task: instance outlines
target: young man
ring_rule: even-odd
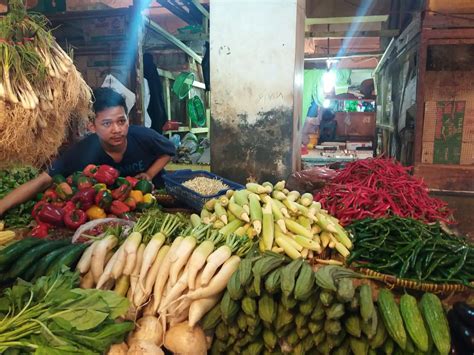
[[[42,173],[36,178],[22,185],[0,200],[0,216],[8,210],[19,204],[34,198],[36,194],[48,188],[52,183],[52,177],[57,174],[67,176],[76,171],[82,170],[89,164],[107,164],[119,170],[122,176],[135,176],[142,179],[152,180],[156,187],[162,184],[161,175],[164,167],[175,153],[175,147],[169,140],[152,130],[144,127],[129,125],[125,100],[120,94],[109,88],[99,88],[94,91],[94,100],[93,109],[95,113],[94,121],[90,123],[89,129],[93,133],[74,145],[54,161],[47,171]]]

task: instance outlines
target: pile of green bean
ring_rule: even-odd
[[[389,218],[373,219],[367,219],[355,222],[348,227],[354,237],[354,248],[347,262],[353,266],[367,268],[385,274],[393,275],[400,278],[411,279],[425,282],[444,283],[461,283],[467,285],[474,280],[474,246],[461,237],[456,237],[446,233],[439,224],[426,225],[422,222],[413,219],[394,216]]]

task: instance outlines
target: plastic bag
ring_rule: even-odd
[[[326,167],[313,167],[313,168],[300,171],[294,173],[289,176],[286,184],[286,188],[290,190],[296,190],[302,193],[308,192],[312,193],[316,190],[320,189],[337,174],[337,171]]]
[[[190,133],[186,134],[181,142],[181,147],[186,149],[187,152],[191,154],[196,152],[199,146],[199,143],[197,138],[193,133]]]

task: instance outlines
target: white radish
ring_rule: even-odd
[[[112,266],[111,274],[114,279],[117,279],[122,275],[126,260],[124,248],[125,243],[124,245],[123,243],[115,253],[114,256],[117,255]]]
[[[177,283],[175,283],[172,287],[167,293],[166,297],[164,298],[160,304],[159,311],[160,313],[166,311],[167,307],[175,300],[181,296],[186,289],[187,288],[188,270],[187,270],[182,273]]]
[[[96,241],[90,245],[84,252],[81,257],[76,267],[76,270],[81,274],[85,274],[86,272],[87,274],[90,269],[93,251],[96,246],[98,242],[99,241]]]
[[[139,274],[143,259],[143,256],[145,248],[145,244],[141,243],[139,247],[137,253],[137,258],[134,269],[130,275],[130,282],[131,296],[128,300],[132,301],[137,287],[139,278]]]
[[[145,279],[149,270],[152,266],[158,254],[160,249],[164,243],[166,238],[162,233],[157,233],[151,238],[150,242],[146,246],[143,256],[143,261],[140,269],[139,278],[139,283],[140,287],[144,288]]]
[[[214,242],[207,240],[200,244],[197,248],[195,248],[188,262],[189,267],[188,278],[188,287],[191,291],[195,289],[196,281],[196,276],[199,271],[203,268],[209,255],[213,252],[214,248]]]
[[[160,250],[154,262],[147,275],[145,275],[145,281],[144,290],[142,287],[138,287],[135,291],[134,298],[134,303],[136,307],[140,307],[149,297],[152,291],[159,271],[162,263],[171,246],[165,245]]]
[[[206,286],[210,281],[216,272],[218,268],[226,262],[230,258],[232,254],[232,250],[227,245],[223,245],[209,255],[206,262],[201,279],[200,287]]]
[[[219,293],[209,297],[196,300],[192,302],[189,308],[188,319],[188,323],[190,327],[194,327],[202,318],[206,314],[220,301],[222,294]]]
[[[175,285],[178,279],[179,273],[182,269],[187,263],[197,243],[197,239],[193,236],[189,236],[184,238],[177,249],[175,254],[178,258],[174,260],[170,268],[170,276],[171,286]],[[186,287],[187,285],[187,278],[186,280]]]
[[[118,238],[113,235],[109,235],[97,242],[97,243],[92,251],[91,260],[92,258],[91,265],[91,270],[94,277],[94,281],[97,283],[104,270],[105,259],[107,252],[113,249],[118,243]]]
[[[118,251],[114,253],[111,259],[107,263],[103,273],[102,274],[99,279],[96,286],[97,289],[101,289],[104,284],[111,278],[112,278],[112,270],[115,264],[119,254],[120,248]]]
[[[137,252],[139,247],[142,240],[142,234],[139,232],[132,232],[127,238],[124,244],[124,250],[126,262],[123,270],[123,274],[130,275],[133,270],[134,269],[137,257]]]
[[[94,284],[94,280],[91,271],[89,271],[81,277],[79,286],[84,289],[86,289],[93,288]]]
[[[143,289],[146,276],[154,261],[160,249],[166,240],[166,238],[172,234],[181,224],[178,217],[169,215],[167,215],[164,220],[161,226],[160,231],[153,236],[147,245],[146,250],[145,248],[144,258],[140,272],[140,276],[139,283]]]
[[[227,284],[231,277],[233,273],[237,270],[240,263],[240,256],[234,255],[227,260],[216,275],[210,281],[207,286],[199,288],[184,295],[179,298],[181,299],[188,298],[194,300],[210,297],[217,294],[221,292],[226,288]]]
[[[164,287],[169,276],[169,272],[171,265],[171,260],[174,259],[174,254],[176,250],[179,246],[183,239],[183,237],[177,237],[172,244],[161,266],[155,282],[153,293],[154,295],[153,303],[154,302],[153,308],[156,313],[160,304]]]

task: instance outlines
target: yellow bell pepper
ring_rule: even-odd
[[[106,190],[107,188],[107,186],[103,183],[98,183],[94,185],[94,188],[96,192],[98,192],[102,190]]]
[[[90,220],[105,218],[106,218],[106,214],[104,210],[101,208],[95,205],[91,206],[86,212],[86,214]]]
[[[144,196],[142,192],[143,191],[137,190],[132,190],[130,193],[129,197],[132,197],[134,199],[136,203],[140,203],[144,201]]]
[[[148,193],[143,196],[143,202],[148,205],[149,205],[153,204],[156,200],[155,196],[154,196],[150,193]]]

